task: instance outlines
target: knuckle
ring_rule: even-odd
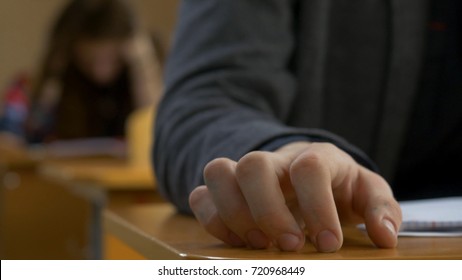
[[[312,151],[307,151],[301,155],[291,164],[290,169],[290,173],[293,174],[298,174],[303,173],[301,174],[315,170],[319,170],[323,165],[323,159],[321,153],[318,151],[314,151],[310,150]]]
[[[203,174],[205,179],[210,181],[211,180],[216,180],[221,177],[222,177],[225,172],[229,169],[229,160],[225,158],[218,158],[211,161],[205,166]]]
[[[241,158],[237,164],[236,169],[236,176],[239,178],[244,179],[248,178],[254,174],[256,170],[266,169],[271,163],[267,152],[258,151],[254,151],[247,154]]]

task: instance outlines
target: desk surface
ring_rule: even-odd
[[[99,259],[103,257],[102,244],[103,241],[101,216],[105,205],[112,200],[122,201],[126,204],[153,202],[159,200],[154,189],[155,184],[152,172],[149,167],[142,168],[129,165],[124,159],[110,158],[101,158],[81,159],[51,160],[45,160],[39,168],[40,174],[45,177],[58,183],[62,186],[67,187],[74,193],[80,196],[91,203],[90,232],[89,248],[91,249],[91,258]]]
[[[24,168],[33,167],[37,164],[38,160],[30,156],[26,150],[21,149],[17,149],[13,147],[7,146],[2,146],[2,143],[0,143],[0,167],[7,169],[12,168]]]
[[[298,253],[281,252],[274,248],[263,250],[255,250],[239,248],[232,248],[222,243],[205,232],[199,225],[194,218],[177,214],[171,205],[167,203],[128,205],[117,205],[113,203],[104,212],[104,225],[106,230],[119,238],[148,259],[277,259],[462,259],[462,238],[400,238],[398,247],[394,249],[378,249],[374,247],[365,234],[355,228],[345,228],[344,246],[338,252],[329,254],[317,253],[312,245],[308,244]]]
[[[150,167],[140,167],[128,165],[126,161],[121,159],[107,158],[102,158],[98,159],[82,159],[52,160],[46,161],[41,164],[40,171],[41,174],[50,178],[64,183],[68,182],[77,183],[90,183],[96,187],[100,187],[109,190],[143,189],[148,190],[153,190],[155,185],[155,180]]]
[[[94,186],[100,187],[109,190],[116,190],[137,189],[152,190],[155,186],[155,179],[152,170],[149,166],[136,166],[130,165],[126,159],[106,156],[82,157],[56,157],[52,155],[47,155],[39,150],[35,152],[9,145],[0,145],[0,170],[7,170],[13,168],[21,168],[38,167],[38,172],[48,178],[63,183],[90,183]]]

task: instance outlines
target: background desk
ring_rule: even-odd
[[[38,175],[36,171],[42,160],[33,157],[26,151],[12,148],[0,143],[0,258],[5,259],[82,259],[87,257],[87,238],[86,221],[90,213],[88,203],[70,194],[57,184]]]
[[[89,202],[91,206],[91,217],[89,222],[90,236],[91,259],[102,259],[103,253],[102,211],[108,201],[114,200],[125,203],[142,203],[153,202],[161,200],[155,191],[155,181],[149,167],[133,167],[128,165],[125,160],[113,158],[102,158],[98,159],[84,159],[52,160],[44,162],[40,169],[40,174],[45,177],[65,187],[72,193],[76,194]]]
[[[287,252],[281,252],[274,248],[263,250],[253,250],[242,248],[230,248],[208,234],[201,228],[194,218],[177,214],[173,207],[166,203],[132,205],[120,203],[113,203],[104,211],[104,222],[105,230],[113,234],[148,259],[277,259],[462,259],[462,238],[400,238],[398,248],[394,249],[378,249],[374,247],[365,234],[354,228],[345,228],[344,245],[338,252],[329,254],[317,253],[312,245],[308,243],[299,253]]]

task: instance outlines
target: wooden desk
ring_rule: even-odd
[[[26,150],[18,149],[13,148],[8,146],[4,147],[0,141],[0,167],[4,170],[10,168],[24,168],[33,167],[38,163],[38,159],[32,157],[28,154]]]
[[[105,230],[114,235],[148,259],[462,259],[462,238],[400,238],[398,247],[394,249],[378,249],[374,247],[365,234],[355,228],[345,228],[344,246],[337,253],[317,253],[312,245],[308,243],[299,253],[287,252],[281,252],[274,248],[263,250],[254,250],[239,248],[231,248],[206,233],[199,225],[194,218],[177,214],[173,207],[167,203],[130,205],[113,203],[104,211],[104,222]]]
[[[152,190],[155,186],[155,181],[150,166],[143,167],[129,166],[125,159],[111,158],[80,158],[78,159],[52,160],[45,161],[40,168],[40,173],[48,177],[66,184],[73,184],[77,183],[80,187],[84,182],[94,185],[105,190],[125,190],[129,189],[144,190]]]
[[[79,259],[86,258],[87,231],[85,222],[89,214],[88,203],[70,194],[61,187],[37,174],[37,167],[40,163],[39,159],[33,157],[25,150],[16,149],[0,144],[0,258],[9,259]]]
[[[152,202],[161,200],[155,191],[155,181],[149,167],[143,168],[129,166],[124,159],[106,158],[99,159],[87,159],[53,160],[44,162],[40,168],[40,174],[45,177],[54,181],[68,188],[72,192],[86,199],[91,205],[91,216],[90,223],[91,239],[90,241],[92,254],[91,259],[102,259],[103,253],[102,212],[107,202],[113,199],[119,201],[125,201],[123,203]]]

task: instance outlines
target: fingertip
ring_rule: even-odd
[[[393,221],[389,218],[384,218],[376,224],[370,223],[368,226],[366,223],[366,227],[369,236],[375,245],[380,248],[393,248],[397,246],[398,242],[398,228]]]
[[[397,236],[397,231],[394,225],[389,219],[386,218],[382,220],[382,223],[392,236]]]
[[[190,193],[189,198],[189,205],[194,215],[198,221],[202,226],[207,227],[213,222],[214,218],[217,214],[217,211],[211,198],[208,190],[206,186],[198,186]]]
[[[362,187],[357,193],[361,194],[356,201],[359,202],[357,207],[359,215],[364,217],[367,232],[370,238],[377,247],[382,248],[393,248],[397,246],[398,242],[398,233],[402,220],[402,212],[399,204],[393,196],[392,190],[391,188],[384,178],[373,172],[363,168],[362,176],[361,177]]]
[[[327,230],[322,230],[324,231],[319,232],[315,240],[315,245],[317,249],[319,252],[328,253],[332,253],[337,251],[341,248],[342,244],[341,240],[331,231]]]
[[[300,237],[294,234],[290,233],[283,233],[277,238],[276,245],[280,250],[285,251],[291,252],[292,251],[297,251],[301,249],[303,247],[304,243],[304,238],[300,238]]]
[[[398,232],[396,227],[393,222],[389,219],[385,218],[381,221],[381,225],[384,230],[382,231],[386,232],[386,235],[389,235],[384,238],[383,237],[383,242],[378,242],[377,246],[381,247],[382,248],[393,248],[397,246],[398,240]]]
[[[397,246],[398,242],[398,233],[402,218],[402,214],[399,205],[396,201],[388,201],[386,202],[373,204],[379,206],[371,207],[365,216],[366,227],[369,237],[378,248],[393,248]]]
[[[207,232],[224,242],[234,247],[240,247],[245,246],[245,242],[229,229],[223,222],[218,215],[217,210],[206,186],[199,186],[190,193],[189,200],[190,206],[196,218],[200,224],[204,227]]]

